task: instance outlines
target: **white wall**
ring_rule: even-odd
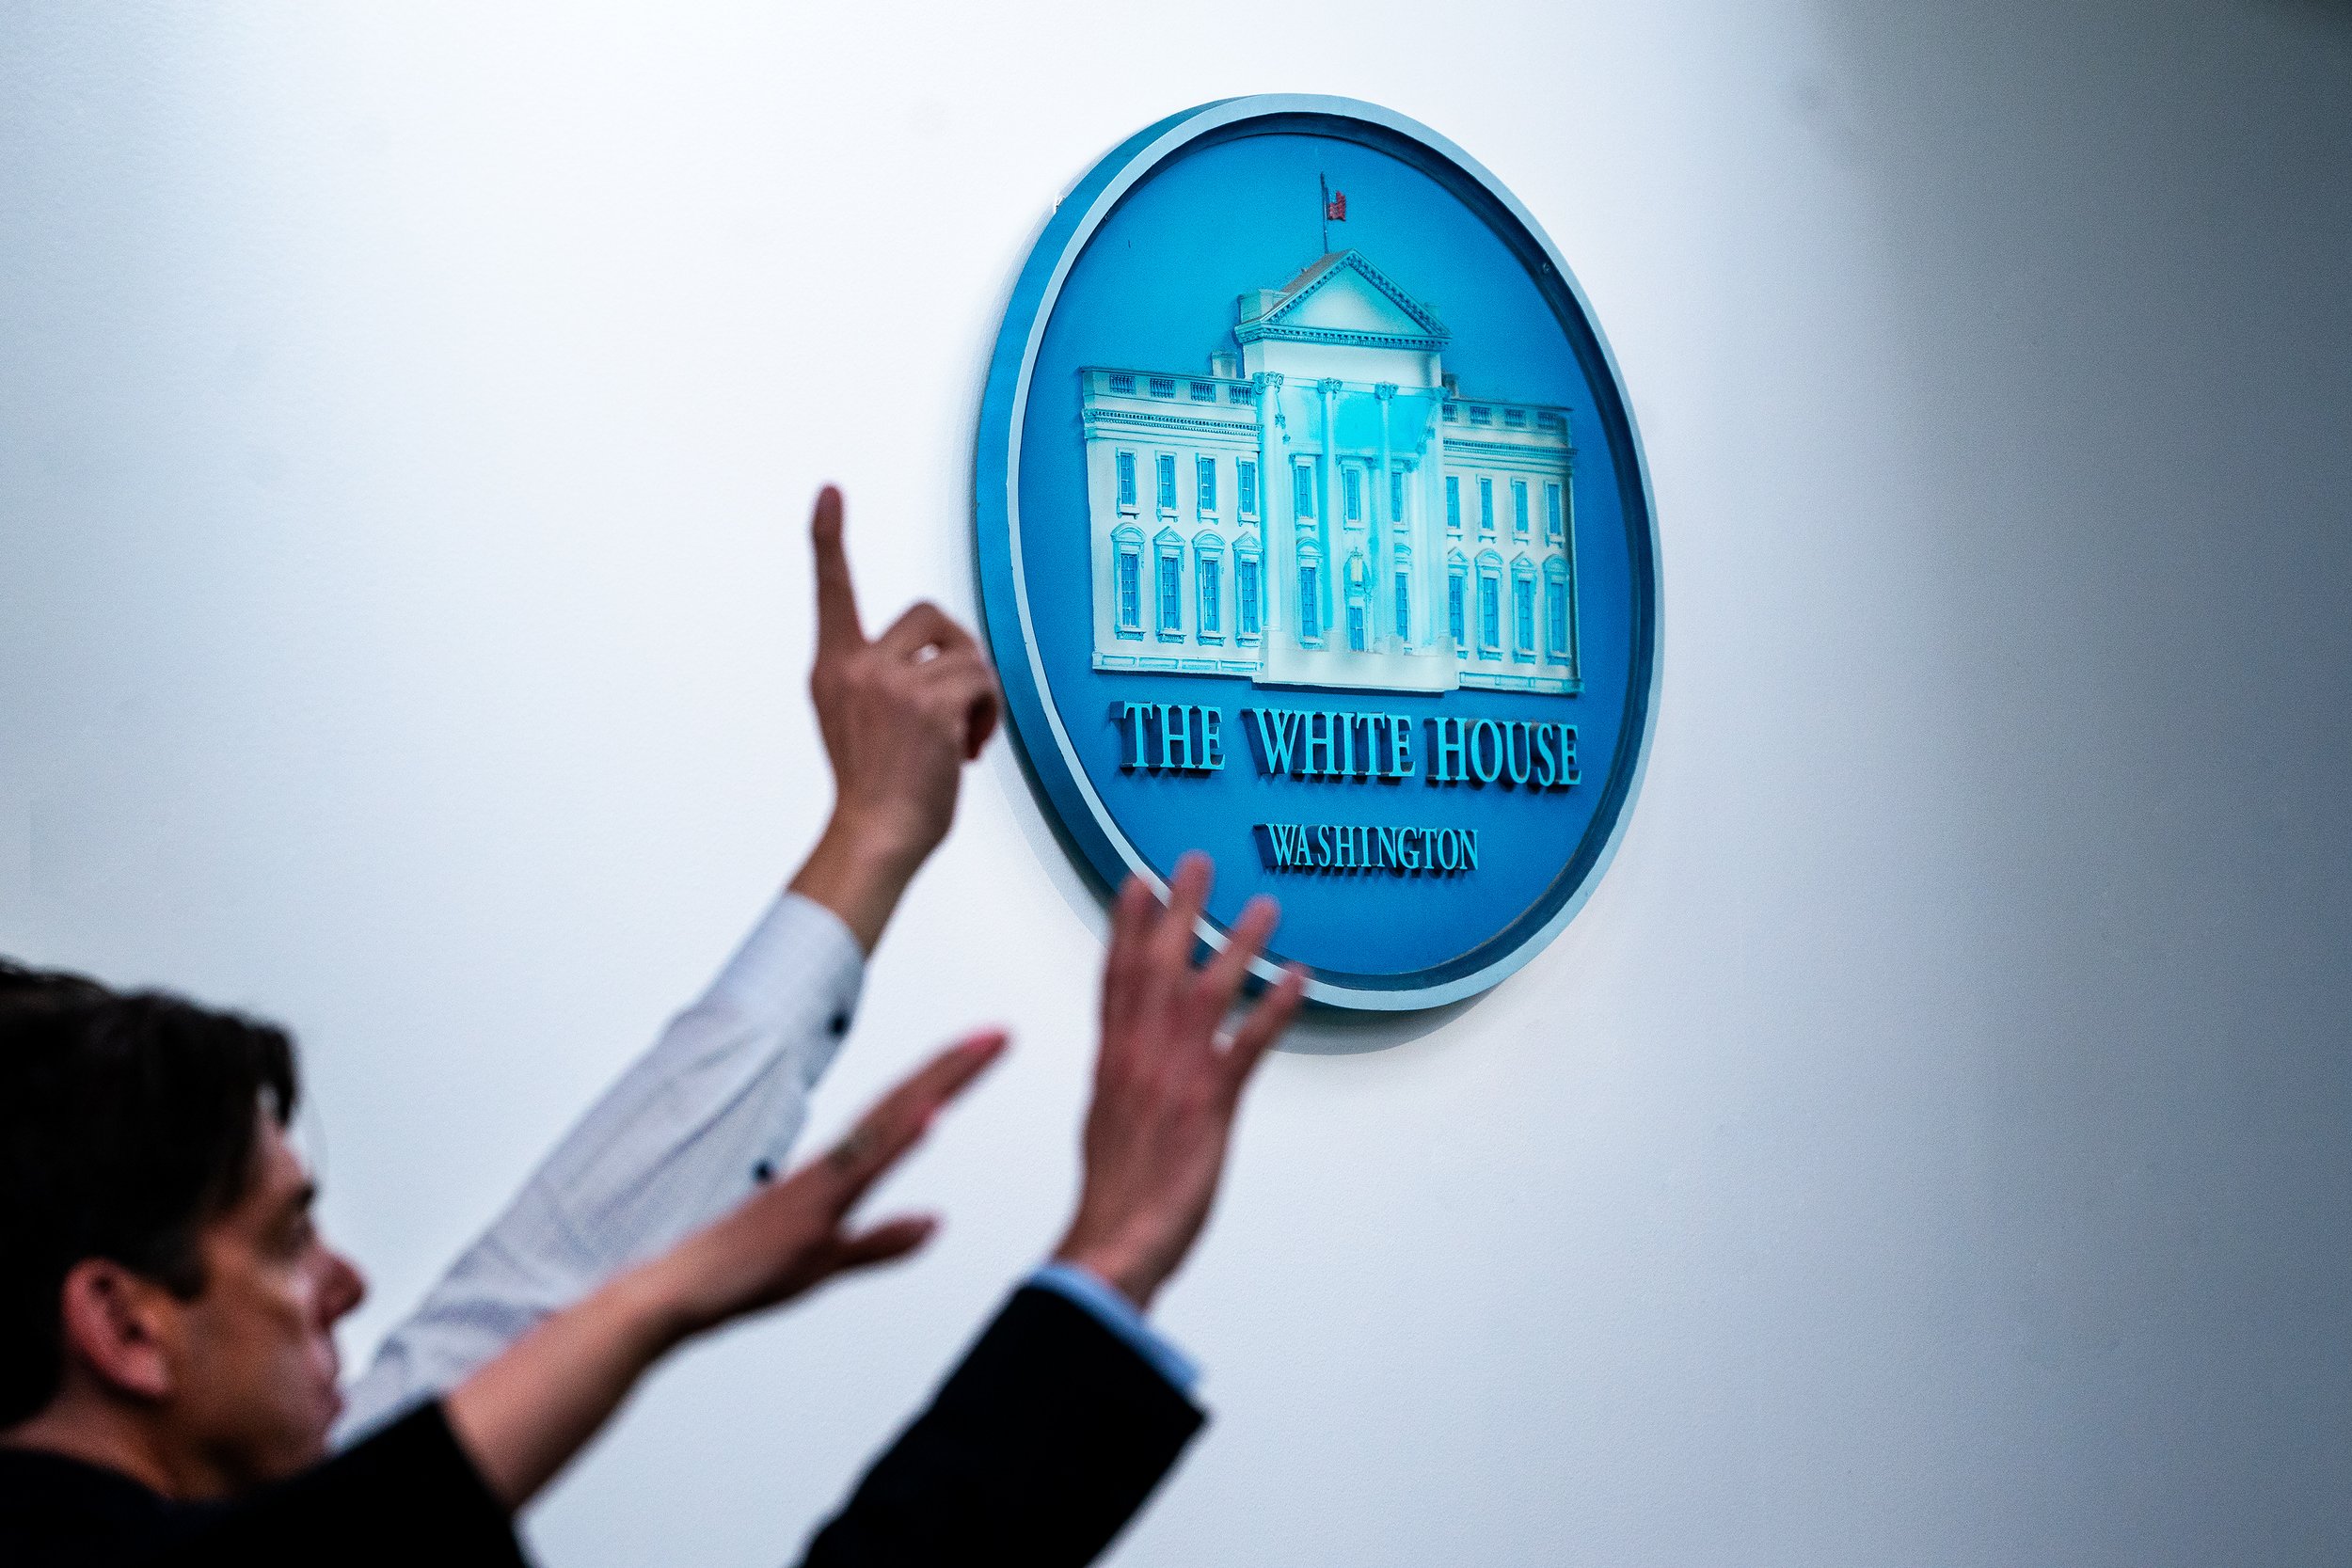
[[[810,837],[827,800],[805,705],[807,497],[840,479],[873,616],[923,594],[972,614],[966,477],[979,369],[1017,260],[1058,189],[1134,127],[1191,102],[1255,89],[1345,92],[1422,118],[1510,182],[1574,261],[1623,361],[1653,460],[1666,555],[1666,694],[1649,784],[1609,881],[1555,948],[1480,1004],[1409,1023],[1309,1030],[1257,1090],[1225,1206],[1164,1320],[1208,1364],[1216,1424],[1118,1554],[1124,1564],[2341,1563],[2352,1536],[2352,1071],[2346,1062],[2352,416],[2352,15],[2316,0],[1887,7],[1856,0],[1484,7],[1477,40],[1417,6],[705,7],[660,20],[474,7],[8,7],[0,27],[0,949],[268,1010],[304,1037],[331,1226],[373,1268],[377,1292],[346,1341],[360,1354],[580,1107],[713,966]],[[967,1022],[1011,1020],[1019,1052],[893,1190],[951,1215],[927,1258],[682,1357],[531,1521],[551,1565],[780,1562],[1057,1226],[1072,1184],[1097,923],[1001,745],[889,938],[822,1124]]]

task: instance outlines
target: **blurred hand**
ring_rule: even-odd
[[[534,1496],[600,1427],[647,1368],[683,1339],[749,1312],[787,1301],[838,1275],[903,1256],[923,1243],[937,1227],[930,1217],[904,1216],[863,1229],[849,1228],[848,1213],[868,1188],[918,1141],[935,1115],[1003,1052],[1005,1036],[993,1032],[975,1035],[937,1056],[883,1098],[833,1150],[654,1259],[616,1276],[577,1304],[552,1314],[451,1392],[445,1402],[451,1426],[494,1496],[512,1510]]]
[[[1266,1050],[1296,1016],[1303,993],[1303,975],[1291,968],[1226,1033],[1223,1027],[1252,960],[1278,922],[1273,900],[1253,898],[1230,931],[1226,947],[1196,970],[1194,931],[1214,878],[1208,857],[1193,852],[1180,861],[1165,910],[1141,879],[1130,877],[1116,901],[1103,991],[1101,1041],[1093,1099],[1084,1131],[1084,1180],[1076,1215],[1055,1259],[1087,1268],[1143,1307],[1180,1264],[1204,1225],[1219,1183],[1241,1092]]]
[[[835,783],[834,811],[818,846],[790,886],[840,914],[869,953],[915,870],[945,836],[953,819],[962,764],[977,757],[998,722],[999,700],[993,671],[973,636],[928,601],[913,606],[879,638],[869,641],[863,630],[842,540],[842,499],[828,485],[818,496],[811,529],[816,560],[818,634],[810,688]]]
[[[933,1058],[878,1102],[833,1149],[765,1189],[644,1266],[652,1289],[672,1313],[674,1330],[682,1337],[701,1333],[734,1318],[790,1300],[837,1275],[900,1258],[920,1246],[937,1227],[930,1216],[900,1216],[861,1230],[849,1228],[848,1213],[866,1192],[917,1143],[938,1113],[1000,1055],[1008,1037],[1000,1031],[974,1034]]]

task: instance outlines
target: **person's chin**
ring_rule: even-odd
[[[322,1390],[317,1407],[320,1413],[316,1425],[315,1445],[317,1455],[323,1456],[328,1447],[328,1437],[345,1407],[346,1402],[337,1384],[330,1379]]]
[[[274,1479],[282,1481],[316,1465],[328,1457],[327,1427],[322,1426],[315,1432],[308,1434],[298,1443],[289,1446],[284,1461]]]
[[[330,1384],[319,1391],[300,1419],[297,1429],[289,1433],[273,1479],[281,1480],[319,1463],[330,1454],[329,1434],[345,1403],[340,1392]]]

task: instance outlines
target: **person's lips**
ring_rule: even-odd
[[[330,1339],[314,1359],[329,1413],[329,1422],[339,1418],[347,1404],[340,1386],[340,1355]]]

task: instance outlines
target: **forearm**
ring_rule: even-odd
[[[552,1311],[570,1306],[616,1272],[659,1252],[726,1211],[781,1169],[804,1119],[807,1094],[837,1051],[856,1006],[864,970],[856,936],[836,914],[806,898],[785,896],[771,907],[714,981],[564,1139],[487,1232],[473,1243],[384,1343],[365,1375],[353,1386],[336,1441],[346,1444],[421,1397],[449,1390]]]
[[[648,1267],[624,1274],[573,1307],[553,1314],[461,1385],[445,1402],[450,1425],[492,1493],[511,1511],[533,1497],[602,1426],[650,1366],[683,1338],[688,1326],[662,1289],[658,1272]]]
[[[1086,1309],[1047,1289],[1019,1290],[920,1415],[866,1473],[843,1510],[811,1540],[802,1568],[877,1568],[916,1562],[1018,1562],[1028,1568],[1076,1568],[1092,1560],[1142,1505],[1202,1424],[1205,1416],[1171,1381]]]
[[[530,1498],[596,1433],[654,1360],[691,1336],[798,1297],[832,1277],[901,1258],[922,1244],[936,1226],[929,1217],[905,1216],[859,1229],[848,1215],[876,1181],[920,1139],[939,1112],[1002,1053],[1004,1035],[985,1031],[940,1053],[884,1097],[834,1152],[765,1186],[721,1219],[611,1281],[577,1306],[552,1315],[462,1385],[448,1402],[450,1420],[488,1487],[511,1508]]]

